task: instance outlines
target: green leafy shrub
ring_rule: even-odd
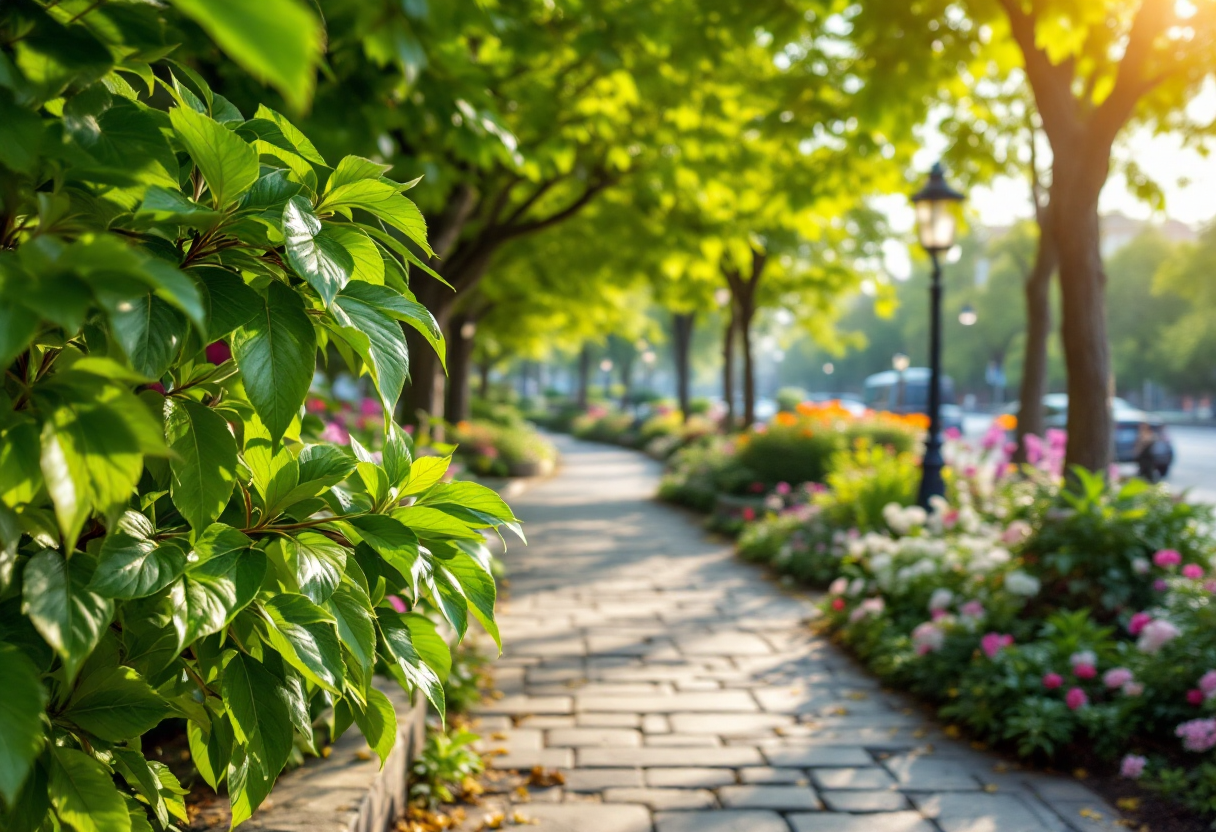
[[[286,118],[264,107],[248,118],[186,67],[142,59],[166,54],[161,4],[17,4],[0,9],[0,365],[0,676],[0,827],[11,832],[69,828],[82,832],[165,830],[187,820],[177,779],[141,750],[141,736],[168,718],[185,719],[192,762],[203,780],[230,795],[234,825],[246,820],[267,795],[296,743],[312,748],[312,716],[331,706],[337,734],[355,723],[382,759],[396,740],[394,709],[370,680],[379,671],[426,695],[442,714],[450,648],[427,609],[437,610],[459,637],[473,616],[494,636],[495,586],[480,529],[516,523],[496,494],[475,484],[443,482],[447,460],[413,457],[410,440],[389,420],[380,452],[301,441],[301,414],[321,349],[331,348],[356,372],[370,375],[380,406],[390,413],[408,373],[404,323],[444,350],[437,322],[409,293],[406,269],[429,250],[422,216],[381,164],[349,155],[331,166]],[[283,18],[316,39],[315,19]]]
[[[635,418],[628,413],[596,407],[575,419],[572,425],[572,433],[576,438],[593,441],[623,445],[627,447],[637,447],[638,434],[634,427]]]
[[[478,791],[474,779],[484,771],[485,765],[482,757],[473,746],[481,737],[465,728],[455,728],[449,731],[438,730],[430,732],[422,752],[413,764],[409,798],[413,806],[433,810],[442,804],[455,802],[464,793]]]
[[[713,509],[719,493],[735,494],[745,492],[756,479],[755,474],[740,462],[736,453],[734,440],[719,436],[709,436],[701,441],[686,447],[672,456],[660,484],[659,495],[661,499],[706,513]]]
[[[740,444],[739,457],[742,464],[755,473],[757,479],[770,488],[781,482],[789,483],[822,482],[830,469],[830,461],[845,445],[844,436],[838,431],[811,428],[793,419],[789,423],[774,420],[764,431],[748,434]]]
[[[890,503],[908,507],[915,502],[921,476],[919,461],[908,452],[894,452],[883,445],[870,445],[862,439],[850,450],[838,452],[831,462],[831,470],[826,477],[829,497],[823,501],[829,520],[839,528],[853,528],[866,531],[881,528],[883,511]]]

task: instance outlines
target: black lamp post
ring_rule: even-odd
[[[932,496],[945,496],[945,485],[942,474],[943,465],[941,427],[941,298],[942,294],[940,256],[954,246],[956,204],[963,200],[964,196],[947,185],[940,161],[931,170],[927,184],[912,197],[916,212],[919,242],[932,259],[930,354],[930,376],[928,394],[928,410],[929,424],[918,503],[928,510]]]

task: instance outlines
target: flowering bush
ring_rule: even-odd
[[[473,420],[460,422],[449,427],[445,438],[455,446],[454,455],[476,473],[485,476],[513,476],[523,467],[550,466],[556,457],[556,451],[553,445],[526,422],[503,423]]]
[[[584,414],[574,419],[572,426],[572,432],[575,437],[582,439],[623,445],[630,447],[637,447],[637,434],[634,428],[635,418],[631,414],[594,405]]]

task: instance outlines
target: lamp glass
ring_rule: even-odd
[[[954,244],[955,228],[955,219],[952,201],[931,199],[916,202],[917,229],[920,243],[925,250],[932,252],[941,252],[949,250]]]
[[[903,353],[894,355],[892,363],[895,370],[902,373],[908,369],[910,365],[910,358]]]
[[[962,326],[971,326],[977,323],[978,317],[977,313],[972,306],[967,305],[959,312],[959,321]]]

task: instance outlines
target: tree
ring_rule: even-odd
[[[1106,323],[1105,275],[1099,247],[1098,197],[1110,171],[1111,148],[1124,126],[1137,119],[1168,129],[1188,125],[1183,106],[1216,67],[1216,2],[1197,2],[1180,13],[1176,4],[1151,0],[1112,0],[1080,6],[1069,1],[1036,3],[1027,8],[1020,0],[996,0],[1020,53],[1052,153],[1050,196],[1047,228],[1058,254],[1063,316],[1061,329],[1068,372],[1069,411],[1067,464],[1105,471],[1112,455],[1112,427],[1109,398],[1112,382]],[[976,2],[975,7],[982,15],[988,6]]]

